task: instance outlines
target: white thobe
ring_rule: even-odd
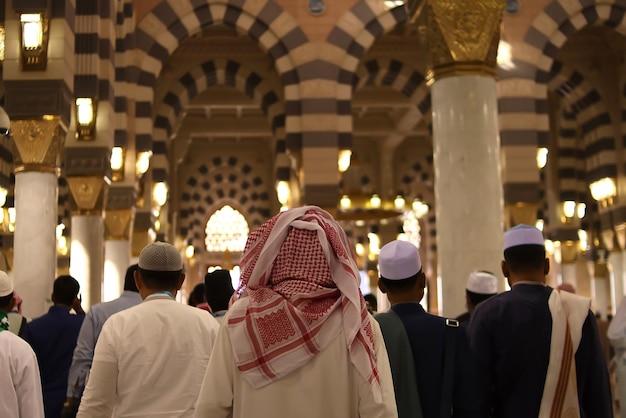
[[[390,367],[384,341],[378,323],[369,318],[372,322],[376,344],[377,369],[379,374],[382,396],[382,403],[375,403],[370,385],[358,372],[351,362],[344,335],[342,331],[332,343],[299,369],[284,377],[263,387],[255,389],[244,379],[234,362],[232,348],[227,325],[222,326],[206,373],[194,415],[195,418],[266,418],[287,417],[310,418],[397,418],[397,413]],[[228,315],[223,323],[227,323]]]
[[[44,414],[41,381],[36,356],[29,344],[19,337],[8,331],[2,331],[0,335],[0,417],[23,418],[43,418]]]
[[[154,294],[147,297],[143,303],[113,315],[105,322],[96,346],[93,364],[81,402],[78,417],[88,418],[111,417],[140,417],[163,418],[191,417],[205,371],[219,328],[218,322],[206,311],[178,303],[165,294]]]

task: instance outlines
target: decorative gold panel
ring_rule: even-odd
[[[138,257],[140,254],[143,248],[149,244],[153,243],[154,238],[154,234],[150,231],[133,231],[132,235],[131,246],[131,253],[132,257]]]
[[[562,264],[572,264],[576,262],[578,254],[577,242],[571,241],[562,242],[561,246]]]
[[[109,186],[109,181],[107,177],[101,176],[72,176],[67,178],[73,205],[73,210],[80,215],[101,215],[103,210]]]
[[[128,208],[126,209],[107,209],[105,213],[104,223],[105,229],[105,240],[121,240],[126,241],[130,239],[130,231],[134,212],[134,208]]]
[[[65,131],[59,124],[58,118],[53,118],[49,120],[16,120],[12,122],[12,135],[15,146],[15,173],[26,171],[53,172],[58,174],[60,165],[60,157],[65,138]]]
[[[509,204],[505,206],[505,226],[507,229],[519,224],[535,225],[537,220],[537,214],[538,204],[525,203]]]
[[[500,25],[505,4],[504,0],[429,0],[427,5],[428,21],[428,33],[430,49],[431,63],[430,77],[436,79],[451,75],[474,74],[495,76],[497,51],[499,40]]]

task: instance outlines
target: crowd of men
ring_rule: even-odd
[[[544,282],[549,269],[542,232],[524,224],[505,231],[502,270],[512,290],[497,295],[497,278],[493,273],[478,270],[470,275],[466,290],[468,312],[455,320],[426,313],[420,304],[427,283],[417,247],[405,241],[391,241],[380,250],[378,287],[392,303],[389,311],[372,315],[359,288],[360,276],[352,247],[344,231],[330,214],[313,205],[282,211],[250,234],[240,260],[241,282],[235,293],[226,270],[205,276],[205,297],[191,306],[178,303],[175,298],[185,279],[180,252],[170,244],[159,242],[144,247],[137,264],[128,268],[123,294],[115,301],[94,305],[86,315],[81,308],[78,282],[68,275],[55,279],[50,312],[30,322],[8,319],[16,301],[12,280],[0,271],[0,416],[34,418],[83,417],[332,418],[426,418],[472,417],[483,418],[613,418],[610,386],[596,322],[589,299],[549,287]]]

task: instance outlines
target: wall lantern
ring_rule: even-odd
[[[605,207],[613,203],[613,199],[616,197],[617,191],[615,179],[609,177],[605,177],[590,184],[589,186],[591,194],[593,199],[601,203],[603,207]]]
[[[338,168],[339,172],[343,173],[347,171],[349,169],[351,162],[351,154],[352,154],[351,150],[347,149],[341,149],[340,151],[339,149],[338,164]]]
[[[152,151],[143,151],[137,152],[136,161],[136,175],[141,178],[148,170],[150,166],[150,160],[152,155]]]
[[[543,169],[546,166],[548,158],[548,148],[543,147],[537,149],[537,153],[536,158],[537,166],[539,169]]]
[[[49,20],[44,12],[38,13],[23,13],[19,15],[20,21],[21,34],[20,38],[21,42],[21,48],[20,52],[21,58],[21,69],[24,71],[42,71],[46,69],[47,63]]]
[[[277,182],[276,186],[277,198],[281,205],[281,211],[287,209],[290,199],[291,192],[289,182],[284,180],[281,180]]]
[[[91,98],[76,98],[76,113],[77,129],[76,136],[78,140],[91,140],[95,139],[96,111],[96,106],[95,101]]]
[[[156,182],[153,187],[153,202],[160,207],[164,206],[167,201],[168,195],[168,185],[164,182]]]
[[[110,161],[112,173],[112,181],[116,182],[124,180],[125,154],[125,149],[122,147],[113,147],[112,149]]]

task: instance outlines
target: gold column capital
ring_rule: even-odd
[[[139,257],[140,254],[144,247],[154,242],[155,235],[153,231],[145,230],[147,231],[139,231],[135,230],[132,234],[131,247],[131,255],[134,257]]]
[[[497,74],[496,62],[498,45],[500,38],[500,25],[505,4],[505,0],[428,0],[427,6],[429,47],[431,60],[431,68],[428,72],[428,78],[437,80],[448,76],[463,75],[487,75],[495,78]]]
[[[578,254],[578,247],[576,241],[566,241],[561,243],[561,248],[562,264],[572,264],[576,263],[577,258]]]
[[[538,204],[522,202],[520,202],[513,204],[507,204],[505,207],[505,227],[508,229],[519,224],[524,224],[534,226],[537,220],[537,216]]]
[[[71,176],[67,177],[68,186],[70,191],[72,205],[72,209],[75,215],[83,216],[90,215],[102,215],[110,182],[107,176],[98,175],[93,176]]]
[[[131,226],[134,215],[134,208],[125,208],[123,209],[107,209],[105,213],[104,223],[105,231],[105,240],[109,240],[126,241],[130,240],[130,234]]]
[[[65,139],[66,132],[60,124],[58,117],[48,119],[37,119],[16,120],[12,122],[12,136],[15,147],[15,164],[14,173],[29,171],[33,172],[49,172],[58,175],[60,171],[60,167],[61,153]]]

